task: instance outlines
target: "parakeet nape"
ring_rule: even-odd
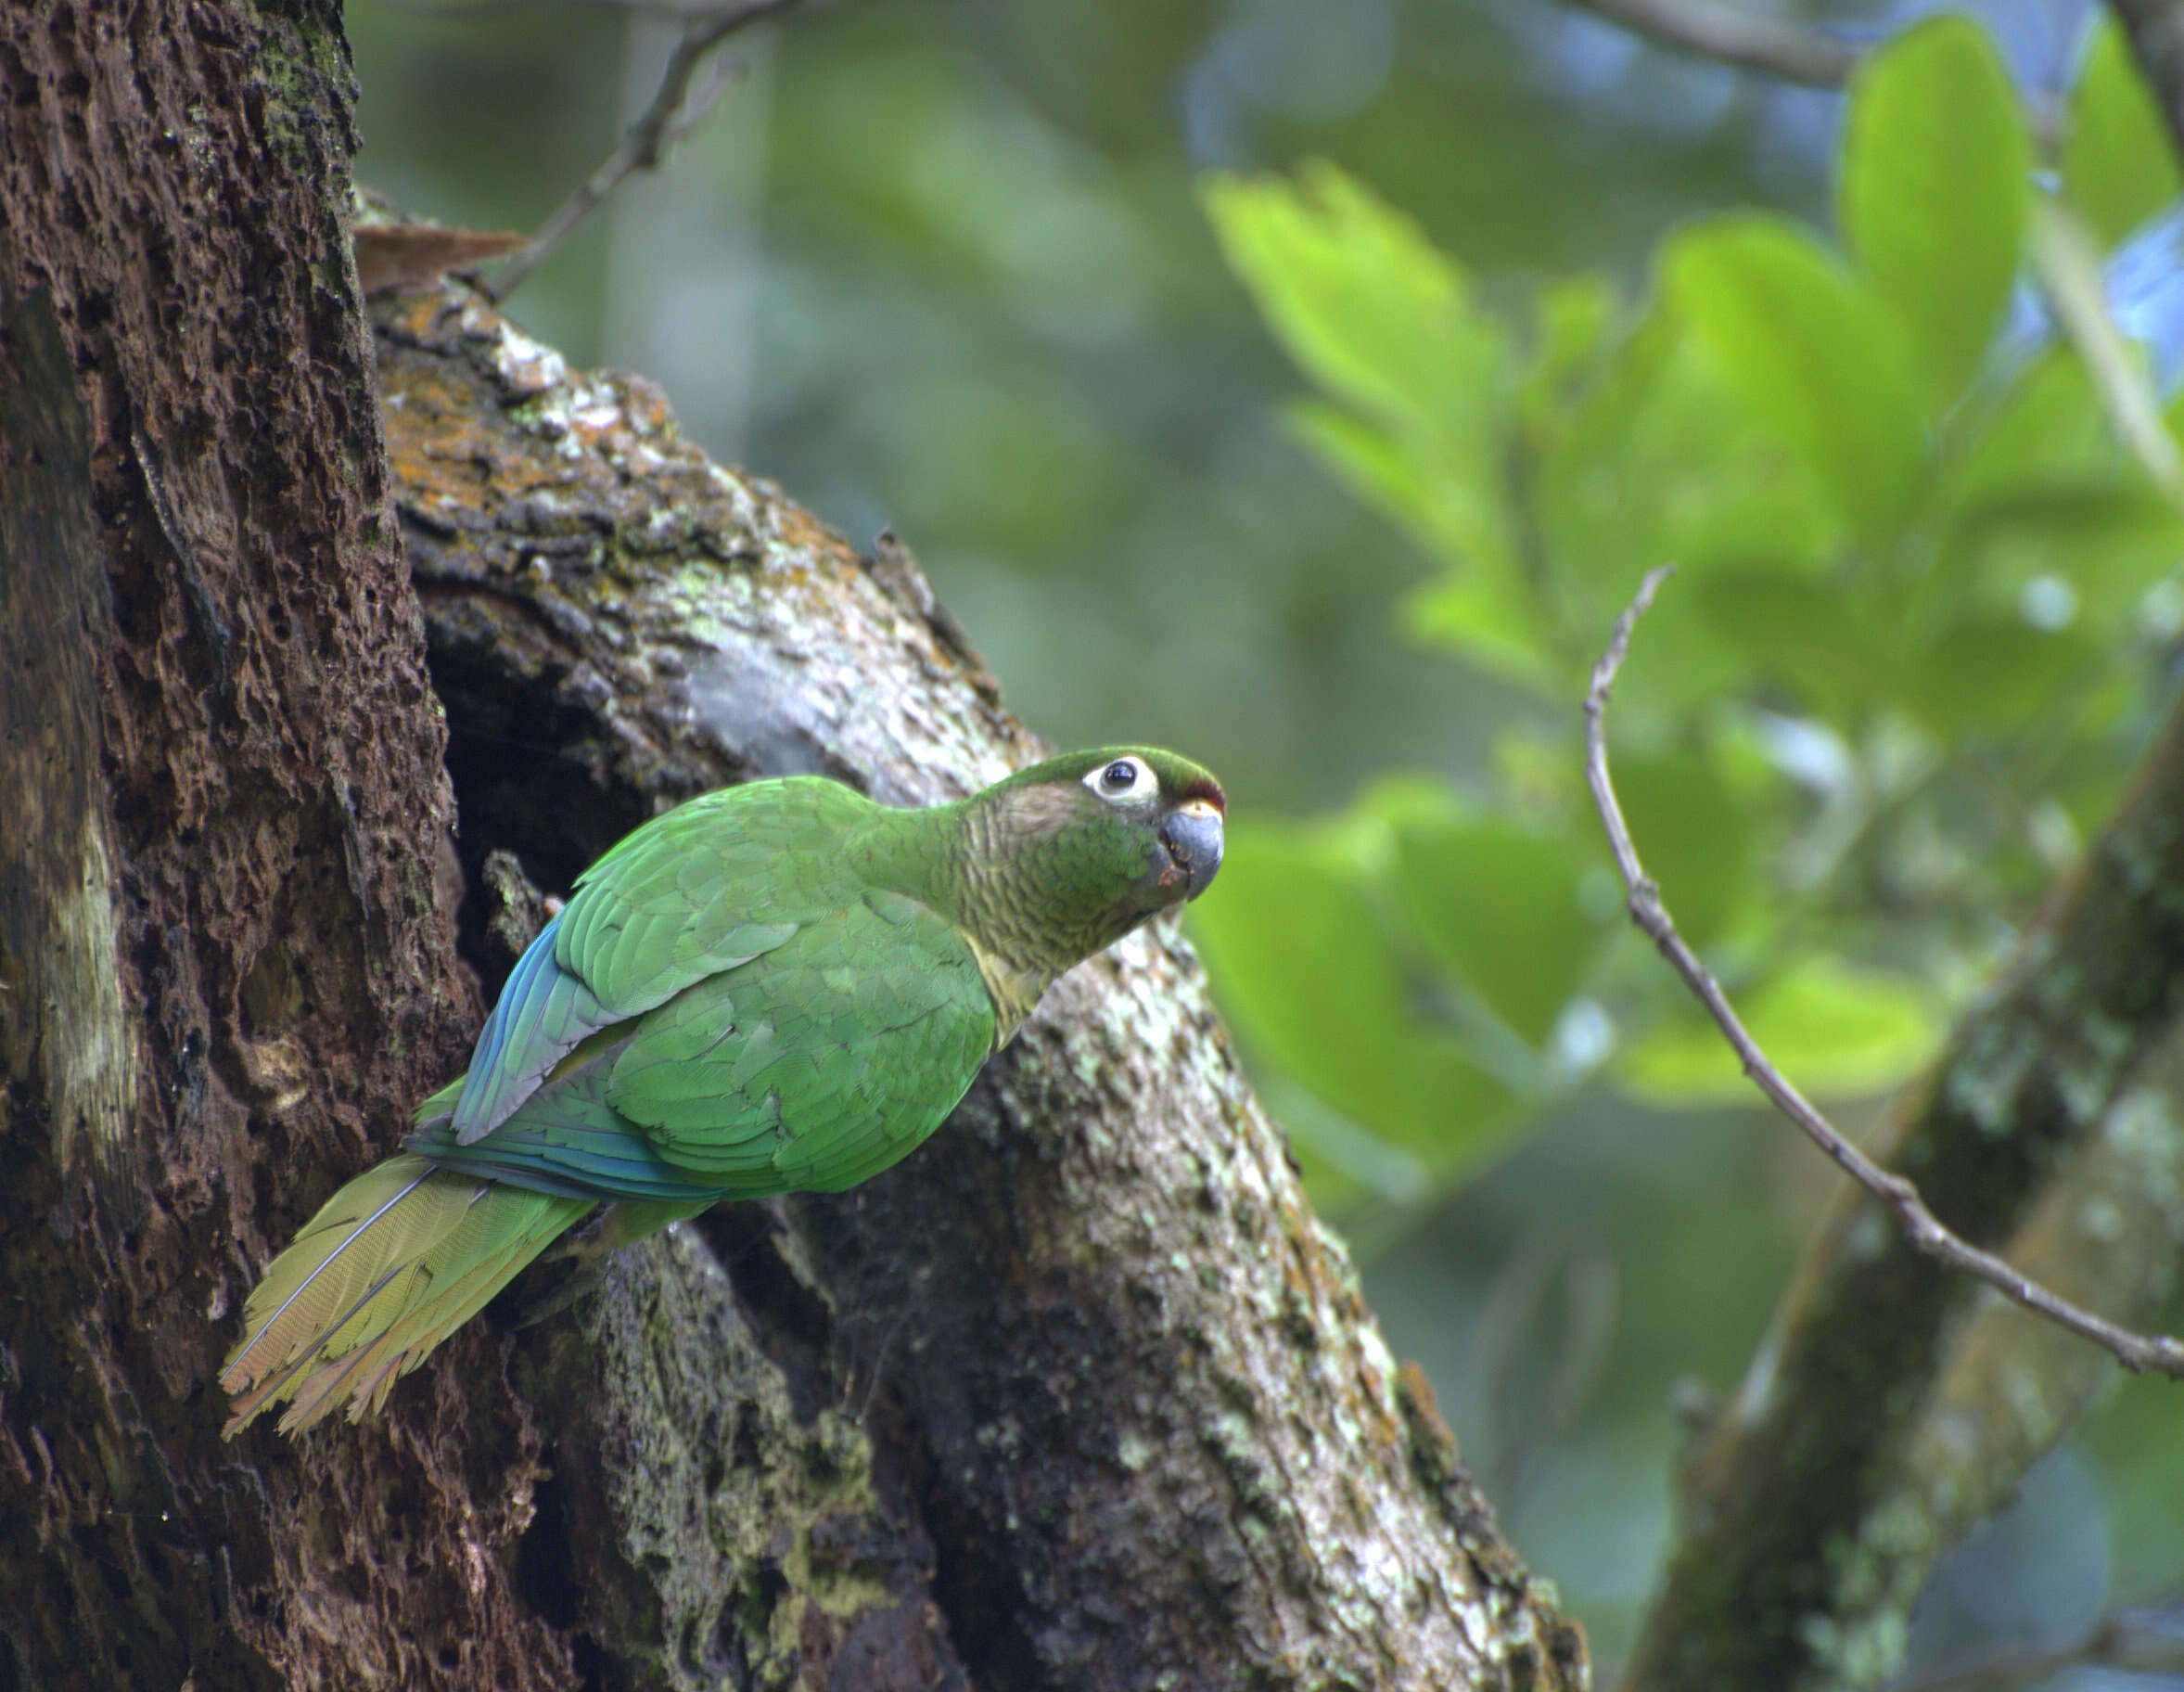
[[[403,1149],[339,1189],[274,1261],[245,1306],[245,1336],[224,1365],[232,1435],[265,1408],[291,1400],[279,1427],[293,1432],[345,1404],[353,1422],[565,1230],[605,1203],[607,1239],[622,1244],[725,1199],[849,1187],[906,1157],[931,1134],[1059,974],[1207,886],[1222,860],[1224,794],[1208,772],[1154,748],[1108,748],[1046,760],[961,801],[923,809],[887,809],[837,783],[812,776],[763,780],[703,795],[642,826],[603,855],[518,961],[483,1029],[466,1073],[421,1104]]]

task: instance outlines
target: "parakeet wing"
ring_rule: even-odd
[[[640,1128],[614,1111],[605,1099],[611,1073],[611,1057],[604,1057],[538,1088],[498,1128],[468,1145],[459,1142],[446,1119],[422,1127],[404,1139],[404,1149],[426,1157],[441,1168],[556,1197],[619,1201],[684,1200],[708,1205],[728,1195],[718,1182],[667,1162]]]
[[[913,898],[871,890],[741,965],[709,977],[647,1015],[612,1059],[607,1098],[616,1112],[640,1126],[663,1159],[736,1195],[844,1188],[905,1155],[940,1122],[962,1096],[990,1048],[995,1022],[991,1002],[970,948],[952,926]]]
[[[973,953],[953,927],[921,903],[896,892],[874,890],[800,927],[781,945],[693,984],[668,1003],[626,1022],[595,1058],[534,1090],[492,1134],[464,1145],[447,1122],[428,1124],[405,1143],[443,1166],[561,1197],[698,1201],[849,1186],[900,1159],[934,1130],[961,1097],[991,1047],[995,1013]]]
[[[699,980],[763,954],[855,893],[847,862],[831,845],[875,809],[868,800],[834,782],[796,778],[723,789],[688,802],[625,838],[581,876],[568,905],[525,951],[481,1033],[471,1064],[453,1104],[452,1126],[458,1144],[471,1144],[504,1122],[568,1054],[589,1036],[667,1002]],[[419,1127],[431,1128],[448,1108],[443,1095],[428,1101],[418,1113]]]

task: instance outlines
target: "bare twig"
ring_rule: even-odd
[[[1830,89],[1844,86],[1865,55],[1865,48],[1798,25],[1750,14],[1706,0],[1572,0],[1573,4],[1655,42],[1739,68],[1758,70],[1791,83]]]
[[[2137,1335],[2101,1319],[2017,1272],[2005,1261],[1971,1245],[1938,1222],[1910,1181],[1878,1165],[1847,1141],[1772,1064],[1742,1022],[1720,987],[1679,932],[1641,862],[1610,778],[1603,720],[1614,682],[1627,656],[1633,629],[1673,569],[1666,565],[1647,574],[1593,671],[1585,702],[1588,781],[1628,893],[1628,912],[1706,1009],[1742,1061],[1744,1072],[1785,1115],[1834,1162],[1895,1212],[1911,1247],[1947,1266],[1976,1276],[2021,1306],[2109,1351],[2127,1369],[2184,1378],[2184,1344],[2171,1337]]]
[[[629,129],[617,150],[553,212],[531,240],[506,262],[487,290],[495,301],[506,299],[630,174],[658,166],[673,142],[704,116],[726,83],[717,77],[692,93],[693,79],[713,50],[731,34],[760,19],[790,9],[798,0],[744,0],[688,16],[651,104]]]
[[[1757,71],[1785,83],[1824,90],[1843,89],[1879,44],[1881,39],[1855,40],[1780,19],[1755,15],[1708,0],[1565,0],[1570,4],[1667,47],[1739,69]],[[2050,151],[2061,143],[2063,118],[2054,102],[2026,91],[2024,100],[2024,116],[2037,141]],[[2165,6],[2173,0],[2138,0],[2138,4]]]

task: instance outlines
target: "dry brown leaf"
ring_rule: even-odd
[[[509,232],[479,232],[427,222],[361,223],[354,230],[355,255],[362,289],[366,296],[388,291],[435,287],[447,274],[505,255],[525,244],[528,237]]]

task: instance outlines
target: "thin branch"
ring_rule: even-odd
[[[1757,70],[1791,83],[1826,89],[1843,87],[1866,54],[1865,48],[1797,25],[1700,0],[1570,0],[1575,5],[1657,43],[1743,69]]]
[[[1910,1181],[1876,1164],[1845,1138],[1771,1063],[1735,1013],[1722,990],[1677,929],[1638,854],[1609,776],[1604,720],[1613,684],[1626,658],[1633,629],[1673,569],[1666,565],[1649,572],[1616,625],[1610,644],[1594,668],[1585,702],[1588,781],[1627,888],[1630,916],[1699,999],[1741,1059],[1744,1072],[1787,1117],[1834,1162],[1895,1212],[1911,1247],[1939,1263],[1985,1281],[2017,1304],[2109,1351],[2127,1369],[2184,1378],[2184,1343],[2168,1336],[2146,1337],[2124,1329],[2076,1306],[2013,1269],[2007,1262],[1969,1244],[1937,1221]]]
[[[693,79],[713,50],[731,34],[762,19],[789,10],[798,0],[743,0],[739,3],[688,17],[650,106],[628,130],[619,147],[549,217],[530,242],[511,257],[495,276],[487,291],[496,302],[506,298],[561,245],[570,233],[635,172],[658,167],[674,140],[703,118],[726,83],[719,76],[692,95]]]

